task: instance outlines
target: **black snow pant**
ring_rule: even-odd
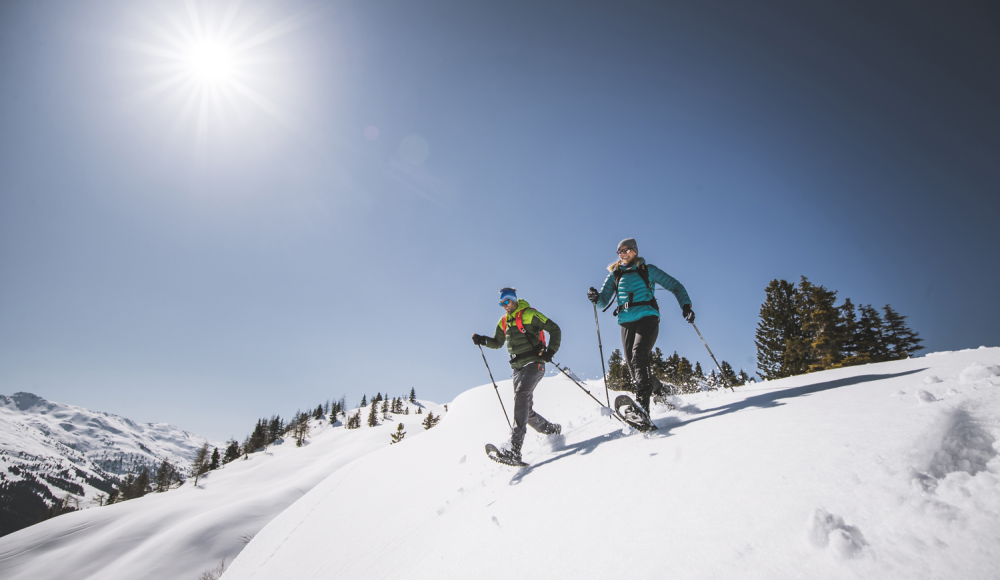
[[[652,315],[638,320],[621,324],[621,335],[624,357],[637,388],[636,400],[648,413],[650,398],[653,387],[653,380],[650,375],[650,354],[657,339],[659,326],[659,317]]]
[[[513,449],[519,453],[526,433],[526,427],[530,425],[536,431],[546,433],[553,427],[546,419],[533,410],[533,392],[537,385],[544,376],[545,368],[544,364],[533,362],[513,371],[514,401],[514,422],[511,443]]]

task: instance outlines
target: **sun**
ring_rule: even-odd
[[[280,65],[282,57],[276,41],[312,20],[315,14],[303,13],[282,17],[278,15],[281,7],[270,0],[168,0],[168,4],[158,4],[156,13],[132,13],[136,24],[129,38],[118,39],[112,43],[128,51],[136,61],[129,71],[143,79],[142,86],[127,100],[134,102],[160,101],[178,116],[177,127],[193,126],[200,144],[204,144],[210,132],[218,132],[239,126],[246,127],[254,113],[261,113],[286,125],[293,125],[291,116],[273,97],[274,87],[287,86]]]
[[[210,83],[225,82],[235,77],[236,69],[232,47],[226,45],[220,42],[210,41],[194,43],[186,54],[186,64],[192,76],[201,81]]]

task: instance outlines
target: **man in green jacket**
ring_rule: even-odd
[[[506,342],[512,368],[515,400],[514,409],[514,424],[510,442],[510,455],[519,462],[521,458],[521,449],[528,425],[544,435],[561,433],[561,426],[550,422],[532,409],[533,391],[544,375],[546,361],[550,363],[561,342],[561,332],[558,325],[530,306],[527,301],[518,299],[514,288],[505,288],[500,291],[500,303],[506,313],[498,322],[493,338],[474,334],[473,343],[499,350]],[[549,333],[549,343],[546,347],[542,330]]]

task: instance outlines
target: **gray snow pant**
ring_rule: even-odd
[[[514,402],[514,423],[511,441],[512,447],[519,452],[526,433],[526,426],[530,425],[535,431],[546,432],[551,428],[551,424],[543,417],[535,412],[532,407],[533,399],[533,391],[544,375],[545,369],[544,364],[532,362],[527,364],[521,368],[513,370]]]
[[[654,378],[650,376],[650,353],[657,339],[659,327],[659,317],[651,315],[632,322],[622,323],[621,328],[621,335],[623,347],[623,354],[636,386],[636,400],[648,413]]]

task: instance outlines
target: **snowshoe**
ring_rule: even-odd
[[[645,432],[657,430],[656,426],[651,420],[644,410],[627,395],[619,395],[615,401],[615,409],[619,415],[629,425],[641,432]]]
[[[517,467],[523,467],[529,465],[520,460],[521,459],[509,450],[501,450],[492,444],[487,444],[485,448],[489,458],[496,462],[506,465]]]

